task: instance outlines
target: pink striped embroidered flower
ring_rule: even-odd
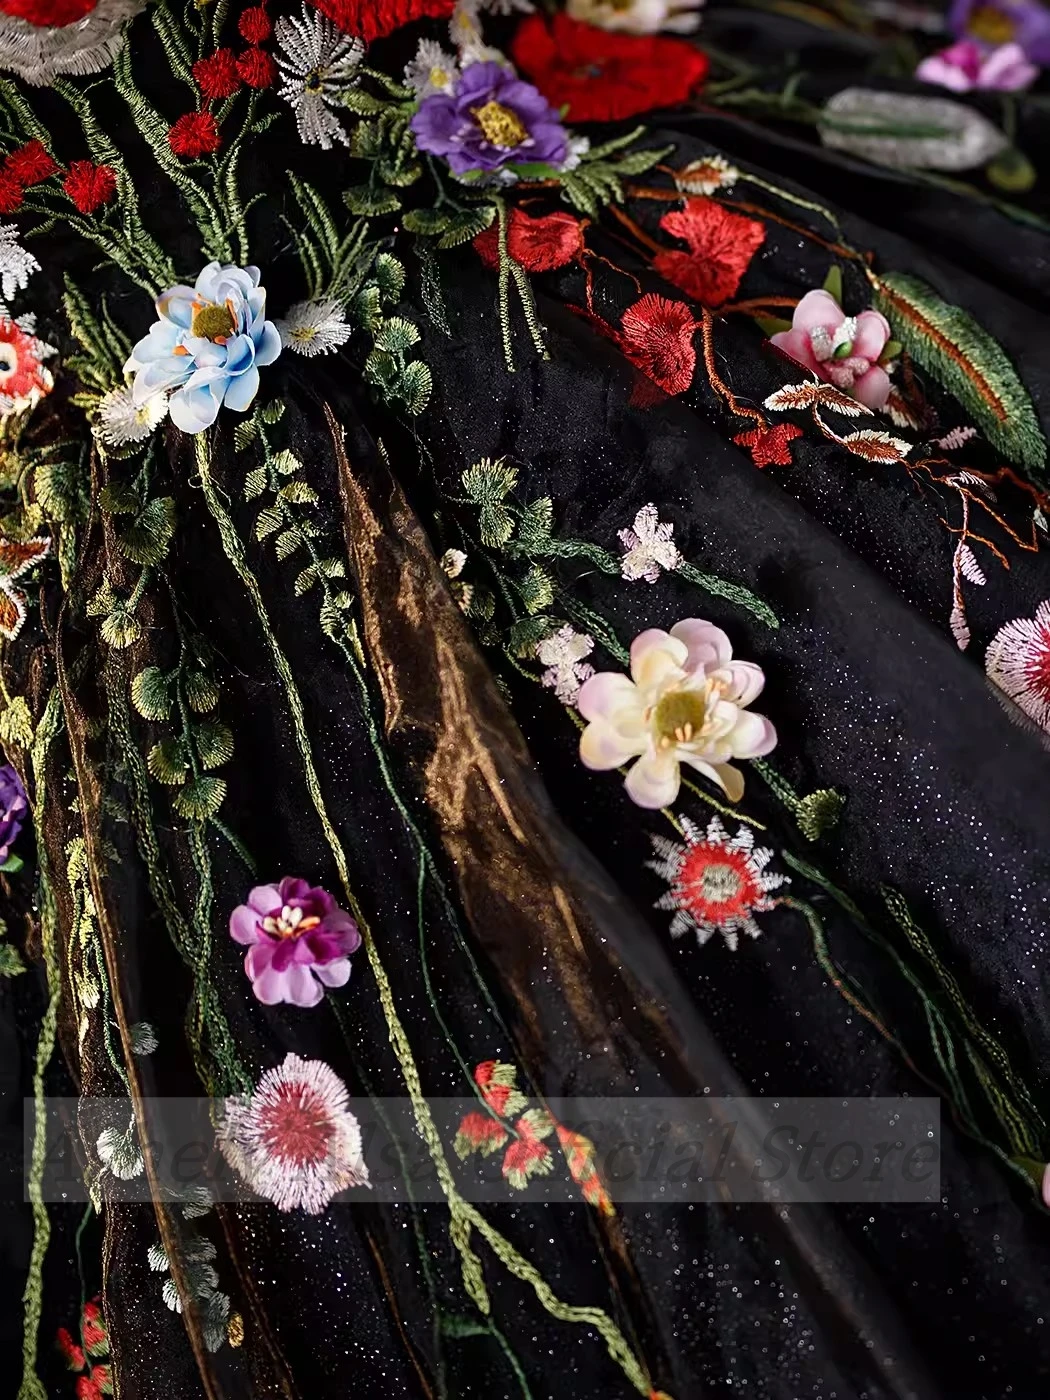
[[[1038,605],[1034,618],[1019,618],[1002,627],[988,646],[985,659],[986,672],[989,678],[1034,721],[1044,729],[1050,731],[1050,600],[1045,600]]]

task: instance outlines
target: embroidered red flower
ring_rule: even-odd
[[[585,1200],[606,1215],[616,1215],[612,1201],[598,1173],[595,1163],[595,1149],[590,1139],[565,1127],[559,1123],[556,1127],[557,1136],[571,1175],[579,1187]]]
[[[0,214],[10,214],[20,208],[23,202],[23,185],[5,168],[0,168]]]
[[[328,17],[344,32],[359,36],[369,43],[390,33],[408,23],[421,18],[449,18],[454,10],[454,0],[311,0],[317,9]]]
[[[194,158],[217,151],[221,143],[221,137],[214,117],[208,112],[203,111],[184,114],[172,125],[168,133],[168,142],[171,149],[176,155]]]
[[[242,37],[250,44],[260,44],[270,37],[273,29],[272,22],[264,6],[254,6],[243,11],[238,20],[238,30]]]
[[[192,73],[204,97],[210,100],[224,98],[233,94],[240,86],[235,57],[229,48],[221,48],[209,56],[201,59],[193,64]]]
[[[277,75],[277,69],[274,59],[260,47],[250,47],[237,57],[236,70],[241,79],[249,86],[256,89],[265,89],[272,85]]]
[[[513,1116],[526,1106],[527,1100],[516,1087],[516,1066],[493,1061],[479,1063],[475,1070],[474,1077],[485,1101],[495,1112],[505,1117]]]
[[[708,58],[698,49],[682,40],[658,36],[641,36],[613,33],[573,20],[559,12],[550,23],[537,13],[526,18],[518,29],[512,48],[513,59],[555,107],[568,106],[568,119],[573,122],[620,120],[660,107],[671,107],[684,101],[702,82],[708,71]]]
[[[780,423],[769,427],[762,427],[736,436],[732,439],[736,445],[749,447],[755,466],[762,467],[773,464],[778,465],[790,465],[792,460],[788,444],[791,440],[803,436],[802,429],[792,424]]]
[[[502,1164],[502,1172],[509,1185],[516,1190],[524,1189],[531,1175],[549,1175],[553,1165],[552,1153],[543,1139],[553,1131],[553,1120],[545,1110],[534,1108],[518,1119],[515,1125],[516,1138],[507,1149]]]
[[[82,1317],[81,1337],[88,1354],[92,1356],[105,1354],[108,1350],[108,1339],[100,1306],[94,1300],[85,1304]]]
[[[453,1147],[460,1158],[464,1159],[473,1152],[478,1151],[484,1155],[488,1155],[502,1146],[510,1135],[498,1120],[485,1113],[475,1111],[465,1115],[459,1125]]]
[[[31,186],[41,182],[56,172],[59,168],[39,139],[32,139],[28,143],[9,154],[4,163],[4,170],[24,187]]]
[[[89,14],[96,8],[98,0],[1,0],[0,12],[24,20],[37,27],[51,27],[59,29],[72,25]]]
[[[56,1337],[56,1343],[71,1371],[82,1371],[86,1363],[83,1349],[77,1345],[67,1328],[59,1328]]]
[[[666,279],[706,306],[717,307],[735,294],[754,255],[765,239],[765,228],[762,223],[733,212],[710,199],[696,198],[687,200],[683,209],[665,214],[660,221],[660,227],[689,244],[689,253],[668,249],[654,256],[653,267]]]
[[[86,159],[72,162],[63,184],[64,190],[81,213],[90,214],[112,198],[116,190],[116,176],[112,169],[105,165],[95,165]]]
[[[510,256],[528,272],[543,272],[562,267],[579,258],[584,251],[583,225],[579,219],[565,212],[556,212],[545,216],[533,217],[516,208],[511,208],[507,230],[507,249]],[[474,246],[486,267],[497,268],[499,260],[498,250],[499,238],[498,229],[493,225],[474,239]]]
[[[625,311],[618,340],[623,353],[642,372],[669,395],[683,394],[691,385],[695,368],[696,356],[692,338],[697,325],[689,307],[681,302],[671,300],[649,292]]]

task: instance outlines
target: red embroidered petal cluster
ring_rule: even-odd
[[[736,436],[732,439],[736,445],[749,447],[755,466],[762,467],[769,465],[790,465],[792,461],[789,446],[790,441],[803,435],[802,429],[792,424],[780,423],[770,427],[762,427]]]
[[[543,272],[560,268],[581,257],[584,251],[583,225],[579,219],[565,212],[556,212],[545,216],[533,217],[516,208],[511,208],[507,230],[507,250],[510,257],[528,272]],[[499,263],[499,235],[497,227],[492,226],[474,239],[474,246],[486,267],[497,268]]]
[[[519,28],[512,44],[513,61],[535,84],[555,107],[568,106],[567,118],[573,122],[606,121],[626,118],[660,107],[671,107],[684,101],[703,81],[709,68],[707,56],[684,40],[655,36],[635,36],[609,32],[571,19],[559,12],[550,23],[537,13],[526,18]]]
[[[109,166],[95,164],[88,160],[79,160],[71,163],[63,185],[64,190],[81,213],[90,214],[113,197],[116,190],[116,175]]]
[[[168,131],[168,142],[171,149],[176,155],[194,158],[217,151],[221,143],[221,138],[215,119],[210,112],[202,111],[185,114],[176,120]]]
[[[238,21],[238,30],[242,37],[250,44],[255,45],[263,42],[270,37],[273,27],[269,16],[264,6],[254,6],[242,12]]]
[[[241,79],[251,88],[262,89],[270,87],[276,78],[277,70],[274,59],[261,48],[254,46],[244,51],[236,60],[236,70]]]
[[[0,214],[14,213],[23,203],[23,190],[47,179],[60,168],[39,140],[33,139],[9,154],[0,167]]]
[[[311,0],[317,9],[329,18],[344,32],[359,36],[369,43],[390,33],[408,23],[421,18],[449,18],[454,10],[454,0]]]
[[[233,94],[240,86],[235,57],[229,48],[220,48],[215,53],[194,63],[192,73],[204,97],[209,100],[224,98]]]
[[[685,392],[691,385],[695,369],[696,354],[692,339],[697,324],[689,307],[682,303],[649,292],[624,312],[618,341],[625,356],[650,379],[668,394],[675,395]]]
[[[688,199],[682,210],[667,213],[660,219],[660,227],[689,244],[689,253],[669,249],[654,256],[653,267],[666,279],[695,299],[710,307],[719,306],[734,295],[754,255],[765,239],[765,228],[762,223],[732,212],[709,198]]]

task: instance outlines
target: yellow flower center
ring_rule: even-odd
[[[440,89],[448,86],[449,80],[449,74],[445,68],[435,66],[430,70],[429,77],[429,82],[432,87]]]
[[[726,903],[736,899],[741,891],[742,882],[738,871],[728,864],[712,863],[706,867],[701,878],[702,897],[711,904]]]
[[[236,319],[229,301],[223,305],[195,303],[191,329],[193,336],[201,337],[218,344],[225,344],[236,328]]]
[[[991,5],[983,5],[973,11],[967,24],[967,31],[973,38],[991,45],[1000,45],[1011,41],[1015,34],[1015,23],[1008,15]]]
[[[688,744],[702,735],[706,726],[707,710],[705,693],[692,690],[673,690],[664,695],[656,705],[652,720],[658,747],[665,750],[680,744]]]
[[[471,114],[481,128],[486,140],[499,147],[509,149],[519,146],[527,139],[528,131],[514,111],[493,99],[480,107],[471,109]]]
[[[304,916],[301,908],[284,906],[278,915],[265,917],[262,921],[262,927],[268,933],[283,940],[296,938],[318,926],[322,920],[316,916]]]

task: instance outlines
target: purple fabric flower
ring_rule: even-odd
[[[230,936],[248,947],[244,968],[252,982],[255,996],[266,1005],[284,1002],[303,1007],[315,1006],[323,998],[325,986],[344,986],[350,975],[349,955],[359,947],[361,939],[356,923],[327,892],[299,878],[285,877],[277,884],[257,886],[249,892],[247,903],[236,907],[230,918]]]
[[[1041,66],[1050,66],[1050,12],[1037,0],[954,0],[949,16],[949,28],[958,38],[974,40],[987,50],[1011,43],[1018,43],[1030,61]]]
[[[543,163],[559,166],[568,158],[567,134],[554,109],[534,86],[518,78],[514,73],[496,62],[475,62],[465,69],[453,94],[436,93],[423,100],[411,123],[418,149],[446,158],[452,171],[458,175],[476,171],[494,171],[510,164]]]
[[[12,846],[19,836],[28,807],[25,791],[16,770],[9,764],[0,765],[0,866],[8,860]]]
[[[1022,47],[1014,41],[988,51],[974,40],[964,39],[926,58],[918,65],[915,76],[920,80],[961,92],[979,89],[1002,91],[1015,91],[1027,86],[1038,77],[1039,67],[1029,62]]]

